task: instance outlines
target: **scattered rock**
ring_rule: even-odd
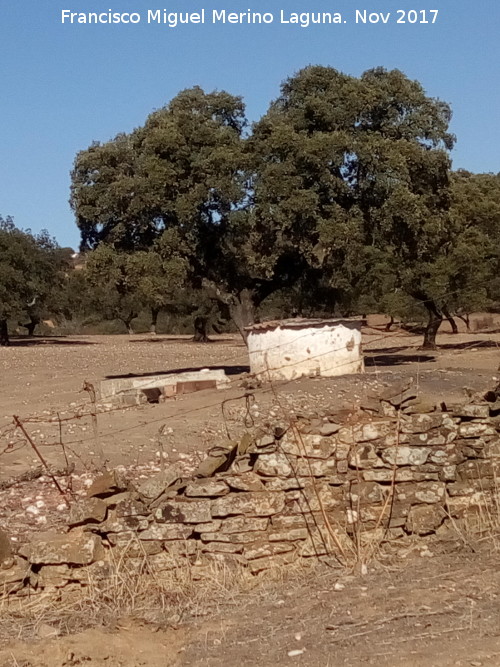
[[[6,532],[0,529],[0,564],[6,561],[9,561],[12,557],[12,548],[10,540]]]
[[[107,471],[95,479],[87,491],[87,495],[89,498],[94,497],[106,497],[114,494],[118,492],[127,490],[128,486],[127,482],[123,478],[117,471]]]
[[[329,436],[333,435],[338,432],[341,428],[339,424],[331,423],[324,423],[319,429],[319,434],[326,437]]]
[[[288,651],[287,656],[290,657],[296,657],[303,654],[305,651],[304,647],[303,649],[296,649]]]
[[[147,500],[152,501],[160,497],[166,490],[177,482],[180,476],[174,471],[168,471],[166,472],[162,472],[142,482],[137,488],[138,493]]]
[[[429,454],[428,450],[421,448],[405,446],[387,447],[382,453],[382,459],[391,465],[405,466],[406,465],[421,465],[425,463]]]
[[[103,500],[97,497],[92,497],[75,503],[71,507],[68,520],[68,526],[74,526],[83,525],[89,523],[100,523],[105,520],[107,512],[107,505]]]
[[[63,535],[52,532],[36,534],[30,543],[24,546],[20,552],[32,564],[64,564],[87,565],[104,557],[104,551],[100,537],[91,533],[83,533],[73,532]]]
[[[139,536],[141,541],[156,540],[184,540],[191,536],[193,532],[193,527],[179,523],[170,524],[172,523],[161,524],[155,523],[150,526],[147,530],[141,532]]]
[[[212,479],[201,480],[188,484],[185,491],[185,495],[189,497],[216,497],[226,495],[229,491],[229,487],[226,482],[221,479],[212,478]]]
[[[198,524],[211,521],[212,517],[211,508],[211,504],[209,500],[203,501],[180,501],[174,502],[167,502],[155,510],[155,521],[169,523],[179,523]]]
[[[443,508],[435,504],[427,506],[425,505],[411,507],[408,516],[405,527],[408,532],[419,535],[427,535],[433,533],[441,524],[445,518],[446,514]]]
[[[37,628],[36,633],[39,638],[45,639],[50,638],[57,637],[61,634],[59,629],[46,623],[40,623]]]
[[[213,502],[212,509],[212,517],[222,517],[243,514],[251,516],[270,516],[278,513],[283,510],[285,502],[284,494],[280,492],[248,492],[234,495],[218,499]]]
[[[260,475],[274,477],[288,477],[292,472],[292,468],[286,456],[280,453],[273,453],[269,454],[264,454],[259,456],[253,470]]]

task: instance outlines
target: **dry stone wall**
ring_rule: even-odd
[[[493,512],[498,504],[497,479],[500,463],[500,405],[484,401],[436,409],[417,404],[411,388],[390,388],[381,399],[373,399],[357,414],[338,413],[299,416],[293,424],[277,424],[266,433],[247,433],[239,442],[213,447],[192,478],[185,480],[166,470],[134,487],[113,471],[100,475],[88,490],[88,498],[71,506],[66,534],[44,533],[35,536],[14,554],[5,536],[0,533],[0,584],[9,592],[24,592],[30,588],[46,588],[110,576],[111,561],[125,558],[137,563],[147,557],[156,569],[167,569],[205,558],[229,558],[238,560],[254,573],[299,559],[333,555],[346,563],[364,545],[408,536],[438,535],[451,523]]]

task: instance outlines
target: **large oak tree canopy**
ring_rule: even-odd
[[[75,211],[82,238],[82,249],[93,248],[102,241],[122,250],[146,249],[165,229],[178,228],[191,244],[195,256],[205,234],[226,216],[234,203],[242,197],[238,173],[241,168],[241,136],[245,122],[242,100],[224,93],[205,94],[199,87],[182,92],[167,106],[151,114],[144,125],[128,135],[120,134],[113,140],[104,144],[96,143],[77,155],[72,176],[71,203]]]
[[[72,202],[85,250],[104,243],[124,252],[148,250],[166,231],[175,230],[182,242],[192,284],[202,285],[228,306],[240,331],[253,320],[255,308],[272,292],[300,281],[329,295],[331,310],[349,311],[361,293],[378,292],[389,284],[421,301],[430,313],[428,345],[434,345],[432,330],[441,307],[437,300],[437,289],[449,290],[448,259],[462,230],[462,218],[450,214],[451,193],[449,152],[455,140],[448,130],[451,113],[447,103],[428,97],[420,84],[396,70],[371,69],[357,79],[328,67],[310,66],[286,80],[265,115],[248,130],[242,99],[224,92],[204,93],[199,87],[183,91],[165,107],[149,115],[144,126],[104,144],[95,144],[77,155],[72,176]]]

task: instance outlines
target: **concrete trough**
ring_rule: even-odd
[[[364,366],[361,339],[361,319],[305,319],[297,318],[256,324],[247,328],[248,334],[247,340],[251,373],[267,381],[291,380],[301,377],[328,377],[364,372]]]

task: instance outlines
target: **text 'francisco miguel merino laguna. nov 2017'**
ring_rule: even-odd
[[[65,9],[61,10],[61,24],[138,24],[142,23],[162,25],[172,28],[188,24],[266,25],[275,23],[306,28],[313,25],[335,25],[348,23],[365,24],[436,24],[440,11],[431,9],[398,9],[394,11],[371,11],[364,9],[355,9],[347,13],[331,11],[323,12],[291,12],[283,9],[272,12],[255,12],[249,9],[243,12],[234,12],[223,9],[204,9],[194,12],[171,12],[167,9],[150,9],[140,12],[116,12],[111,9],[103,12],[82,12]]]

